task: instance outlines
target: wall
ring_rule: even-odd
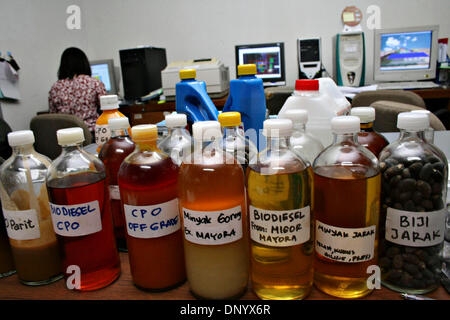
[[[342,28],[340,13],[345,6],[356,4],[363,12],[363,28],[366,33],[366,83],[372,82],[373,34],[366,26],[366,8],[373,3],[381,8],[381,28],[436,24],[440,24],[440,37],[450,37],[450,8],[448,0],[361,0],[357,1],[331,0],[306,1],[302,0],[192,0],[188,1],[178,0],[39,0],[3,1],[0,19],[0,52],[11,51],[21,66],[20,75],[20,87],[22,98],[19,103],[2,103],[3,116],[14,130],[29,128],[29,122],[36,112],[48,109],[47,96],[50,87],[55,80],[61,52],[68,46],[77,46],[84,50],[91,60],[113,58],[116,65],[120,65],[118,49],[131,48],[140,45],[150,45],[166,48],[168,62],[179,60],[213,57],[221,59],[230,69],[231,78],[235,77],[234,45],[240,44],[282,41],[285,45],[287,84],[292,86],[297,76],[296,39],[300,37],[322,36],[323,62],[329,72],[333,71],[333,50],[332,39]],[[66,26],[66,8],[73,4],[81,6],[81,30],[68,30]]]

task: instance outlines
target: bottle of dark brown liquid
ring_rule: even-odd
[[[389,143],[387,139],[379,133],[373,129],[373,123],[375,119],[375,109],[372,107],[356,107],[351,109],[351,115],[356,116],[360,118],[360,131],[358,134],[358,143],[368,149],[378,158],[380,153]]]

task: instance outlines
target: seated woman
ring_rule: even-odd
[[[62,53],[58,74],[58,80],[51,88],[49,95],[49,107],[50,113],[62,113],[76,115],[86,123],[94,138],[95,124],[98,117],[99,117],[98,110],[100,106],[100,96],[106,94],[106,90],[104,84],[96,78],[91,77],[92,74],[89,62],[84,52],[78,48],[72,47],[67,49]]]

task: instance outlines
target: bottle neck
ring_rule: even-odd
[[[305,133],[306,129],[306,124],[304,123],[294,123],[293,130],[293,131]]]
[[[158,150],[157,147],[157,139],[154,139],[150,140],[139,140],[135,141],[136,151],[140,152],[145,151],[154,151]]]
[[[168,128],[168,135],[181,135],[185,129],[185,127],[179,126],[175,127]]]
[[[68,145],[62,145],[62,153],[69,153],[75,151],[81,151],[83,142],[79,142],[81,143],[76,143]]]
[[[400,131],[400,133],[399,140],[408,139],[418,139],[425,140],[424,137],[424,130],[421,130],[415,131],[403,129],[399,129]]]
[[[235,126],[231,127],[224,127],[223,129],[224,137],[233,136],[234,136],[238,135],[238,131],[239,127],[238,126]]]
[[[26,144],[28,145],[24,145],[16,146],[12,147],[12,151],[14,155],[28,155],[34,152],[34,149],[33,144]]]
[[[357,139],[358,133],[349,133],[339,134],[333,133],[333,144],[339,144],[337,143],[343,144],[341,143],[357,144]]]
[[[280,137],[267,137],[267,149],[265,150],[273,152],[276,151],[289,148],[289,136],[282,136]]]
[[[373,122],[370,122],[366,123],[361,123],[360,126],[361,131],[367,131],[365,132],[373,131]]]
[[[121,128],[123,129],[115,129],[111,130],[111,138],[120,137],[129,137],[128,132],[128,131],[129,130]]]

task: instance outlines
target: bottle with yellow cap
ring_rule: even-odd
[[[80,127],[57,130],[57,137],[58,143],[62,148],[62,152],[50,165],[46,179],[53,227],[62,250],[63,264],[63,270],[68,278],[66,284],[68,288],[83,291],[95,290],[109,285],[120,276],[120,262],[115,240],[106,176],[105,168],[101,160],[82,149],[82,144],[85,138]]]
[[[138,288],[155,291],[167,290],[177,286],[184,282],[186,278],[184,263],[183,240],[178,208],[177,188],[178,174],[178,167],[167,154],[160,152],[156,145],[158,135],[156,125],[137,125],[132,128],[132,138],[136,146],[134,151],[122,162],[118,175],[118,181],[121,199],[124,209],[126,224],[128,254],[133,281]]]
[[[262,135],[263,123],[266,118],[266,102],[263,83],[262,79],[256,77],[256,65],[253,64],[238,65],[238,79],[234,79],[230,81],[230,93],[226,102],[223,108],[223,112],[235,111],[240,113],[244,128],[245,133],[257,148],[260,151],[265,148],[265,140]]]
[[[255,162],[258,152],[256,147],[249,139],[245,137],[242,129],[241,128],[241,117],[239,112],[224,112],[219,115],[219,121],[223,130],[223,137],[220,142],[220,145],[224,151],[231,153],[236,158],[243,168],[245,174],[248,165],[253,158]]]
[[[208,94],[205,82],[196,80],[196,69],[183,69],[179,71],[180,81],[175,87],[176,97],[175,95],[176,103],[176,112],[186,114],[188,122],[192,124],[198,121],[202,121],[213,120],[217,121],[218,117],[218,111]]]

